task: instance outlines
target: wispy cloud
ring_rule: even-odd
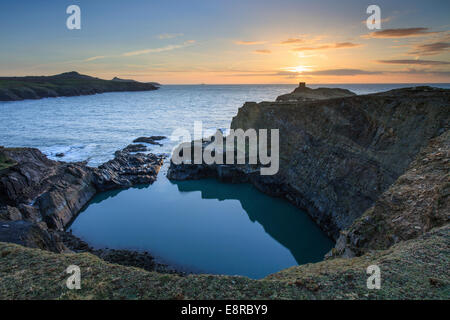
[[[392,17],[387,17],[380,20],[381,23],[386,23],[392,20],[394,18]],[[368,20],[362,20],[361,23],[365,25],[366,25],[367,21]]]
[[[406,59],[402,60],[401,59],[397,60],[379,60],[376,62],[380,63],[387,64],[392,64],[411,65],[424,65],[428,66],[441,65],[446,65],[450,64],[450,62],[443,61],[423,60],[418,59],[416,60],[410,60]]]
[[[413,28],[406,28],[388,29],[372,32],[361,37],[366,38],[395,38],[414,37],[427,36],[439,33],[439,31],[433,32],[429,28],[419,27]]]
[[[158,38],[161,39],[171,39],[184,36],[184,34],[182,33],[164,33],[166,34],[162,34],[158,35]]]
[[[418,45],[412,50],[414,51],[409,52],[409,54],[414,55],[434,55],[439,54],[446,51],[450,49],[450,43],[448,42],[432,42],[434,43],[430,43]]]
[[[264,44],[267,42],[265,41],[236,41],[235,44],[242,45],[259,45]]]
[[[94,57],[90,57],[84,60],[86,62],[93,61],[106,58],[106,56],[92,56]]]
[[[359,69],[341,68],[343,69],[330,69],[313,71],[301,72],[302,75],[309,75],[330,76],[347,76],[364,75],[368,75],[381,74],[384,72],[380,71],[371,71]]]
[[[371,71],[359,69],[351,69],[343,68],[341,69],[330,69],[311,71],[293,71],[285,70],[269,72],[249,72],[237,74],[233,74],[233,76],[252,77],[256,76],[275,77],[295,78],[307,76],[349,76],[366,75],[370,75],[383,74],[383,71]]]
[[[283,41],[279,44],[285,45],[296,44],[303,43],[304,41],[303,39],[297,38],[290,38],[288,39]]]
[[[135,56],[145,54],[154,53],[158,53],[182,48],[187,47],[195,43],[195,41],[194,40],[190,40],[181,44],[175,45],[170,45],[163,47],[146,49],[142,50],[133,51],[122,54],[122,56]]]
[[[262,50],[257,50],[253,51],[253,53],[260,54],[270,54],[271,52],[270,50],[264,49],[260,49]]]
[[[360,44],[349,42],[340,42],[342,43],[326,44],[318,46],[310,47],[301,47],[293,49],[293,51],[304,51],[321,50],[334,49],[345,48],[349,48],[358,47],[362,45]]]

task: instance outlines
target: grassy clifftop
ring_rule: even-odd
[[[374,252],[352,259],[335,259],[291,268],[272,275],[262,280],[253,280],[243,277],[199,275],[182,276],[149,272],[136,268],[110,264],[90,254],[57,254],[37,249],[26,248],[15,244],[0,243],[0,299],[7,299],[448,299],[450,295],[450,284],[446,275],[449,268],[449,245],[450,235],[448,226],[427,233],[420,238],[400,243],[387,250]],[[65,273],[66,268],[73,263],[81,268],[81,290],[68,290],[64,284],[69,275]],[[381,290],[369,290],[366,286],[366,267],[373,264],[379,265],[381,272]]]
[[[87,95],[106,92],[125,91],[146,91],[159,89],[154,83],[142,83],[137,81],[116,79],[110,80],[105,80],[80,74],[76,72],[69,72],[52,76],[5,77],[0,77],[0,101],[11,101],[29,99],[36,99],[49,97]]]

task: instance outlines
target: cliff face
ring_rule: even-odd
[[[246,103],[232,120],[231,129],[279,129],[280,143],[280,170],[275,176],[262,176],[252,168],[245,166],[229,166],[225,165],[213,166],[172,165],[167,176],[174,179],[184,179],[199,176],[216,176],[225,180],[238,182],[249,181],[268,194],[284,197],[298,206],[305,209],[318,224],[336,240],[339,236],[339,231],[348,228],[356,218],[360,217],[405,171],[421,149],[427,145],[430,139],[444,133],[449,127],[450,90],[421,87],[401,89],[377,94],[311,101]]]
[[[76,72],[68,72],[62,74],[51,76],[6,77],[0,77],[0,101],[12,101],[28,99],[38,99],[48,97],[71,96],[88,95],[107,92],[126,91],[146,91],[157,90],[159,86],[149,83],[143,83],[135,81],[127,81],[107,80],[91,77],[86,75],[82,75]]]
[[[450,223],[450,129],[430,142],[411,164],[406,172],[398,178],[394,184],[378,198],[374,206],[368,209],[360,218],[356,219],[348,229],[342,232],[332,253],[338,256],[350,256],[361,255],[373,249],[379,250],[388,248],[396,243],[416,238],[434,228]]]

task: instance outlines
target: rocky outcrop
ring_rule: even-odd
[[[63,243],[58,233],[49,231],[44,223],[35,223],[28,221],[21,220],[19,221],[10,221],[0,220],[0,242],[9,242],[19,244],[28,247],[57,252],[64,252],[68,251],[66,246]]]
[[[141,184],[150,184],[155,181],[160,168],[163,163],[162,157],[150,153],[146,154],[141,153],[133,154],[123,151],[115,152],[115,158],[103,164],[94,172],[95,176],[95,183],[96,189],[102,191],[119,188],[125,188]]]
[[[438,137],[431,140],[427,147],[423,149],[404,174],[400,176],[392,186],[380,196],[376,203],[359,218],[355,220],[347,230],[342,231],[332,255],[349,257],[362,255],[371,250],[386,249],[399,242],[416,238],[435,228],[448,224],[450,219],[450,131],[447,131]]]
[[[70,96],[89,95],[107,92],[136,91],[146,91],[157,90],[159,87],[153,84],[127,80],[128,81],[109,80],[105,80],[80,74],[76,72],[67,72],[58,75],[50,76],[5,77],[0,77],[0,101],[12,101],[28,99],[38,99],[48,97]]]
[[[355,96],[356,94],[347,89],[333,88],[322,88],[312,89],[306,86],[305,82],[300,82],[299,86],[291,93],[282,95],[277,97],[276,101],[310,101],[317,100]]]
[[[0,218],[10,220],[23,220],[29,223],[39,224],[50,231],[63,231],[65,226],[73,220],[79,212],[97,192],[118,188],[125,188],[140,184],[149,184],[154,182],[163,162],[161,157],[151,154],[132,154],[125,151],[116,152],[115,158],[97,168],[90,167],[83,163],[67,163],[50,160],[37,149],[29,148],[4,148],[1,152],[6,157],[13,160],[16,164],[0,174]],[[12,237],[11,242],[16,242]]]
[[[450,90],[422,87],[393,90],[377,94],[310,101],[246,103],[238,112],[231,125],[231,129],[280,129],[280,171],[274,176],[260,176],[258,167],[242,165],[211,165],[171,164],[168,175],[172,179],[183,179],[215,177],[234,182],[251,182],[261,190],[271,195],[284,197],[299,207],[305,209],[324,231],[335,239],[339,238],[339,232],[347,228],[378,200],[380,196],[403,174],[422,148],[426,146],[432,138],[441,134],[449,129]]]
[[[149,137],[139,137],[132,141],[135,143],[140,143],[138,142],[144,143],[156,145],[162,146],[163,145],[159,142],[158,141],[166,139],[168,137],[162,136],[151,136]]]

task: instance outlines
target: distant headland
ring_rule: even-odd
[[[13,101],[29,99],[39,99],[48,97],[71,96],[88,95],[109,92],[138,91],[149,91],[159,89],[159,84],[154,82],[146,83],[130,80],[121,79],[116,77],[111,80],[107,80],[80,74],[77,72],[73,71],[51,76],[37,76],[15,77],[0,77],[0,101]]]

